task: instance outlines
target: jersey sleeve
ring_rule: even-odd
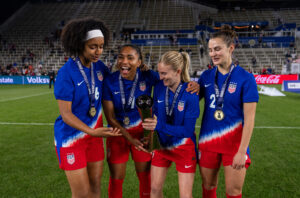
[[[204,87],[205,89],[203,80],[204,76],[202,72],[202,75],[199,77],[198,82],[198,83],[200,86],[199,99],[202,99],[204,96],[204,91],[205,93]]]
[[[158,83],[160,80],[160,78],[158,72],[151,70],[150,69],[152,80],[154,83],[154,85]]]
[[[74,83],[71,77],[69,72],[68,72],[66,67],[62,67],[59,71],[57,77],[56,76],[56,81],[54,87],[54,93],[55,97],[57,100],[72,101],[73,99],[75,87],[74,88]]]
[[[196,121],[199,116],[200,112],[199,105],[199,100],[197,95],[195,94],[190,94],[190,96],[186,103],[186,108],[185,112],[184,123],[181,125],[173,125],[167,124],[160,120],[158,120],[157,125],[155,130],[165,133],[165,134],[174,136],[182,138],[191,137],[194,135]]]
[[[256,102],[258,102],[259,98],[257,87],[257,85],[254,76],[251,74],[249,74],[248,80],[246,80],[244,85],[243,88],[242,92],[243,96],[243,103]]]
[[[155,86],[159,81],[160,83],[160,80],[158,72],[156,72],[152,70],[146,70],[148,71],[143,71],[143,72],[146,77],[148,82],[150,82],[151,86]]]
[[[110,86],[110,78],[106,78],[104,79],[103,92],[103,100],[105,100],[112,101],[113,99],[110,87],[109,84]]]

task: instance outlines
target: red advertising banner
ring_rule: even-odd
[[[254,75],[255,79],[257,84],[282,84],[283,81],[294,80],[298,80],[298,74],[291,74],[289,75]]]

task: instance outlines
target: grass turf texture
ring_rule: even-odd
[[[53,123],[58,115],[58,107],[53,95],[53,89],[49,90],[48,86],[39,85],[35,86],[17,85],[0,85],[0,107],[1,111],[0,118],[0,197],[67,197],[71,196],[70,189],[63,171],[58,168],[58,162],[53,144],[53,125],[25,125],[25,123]],[[252,163],[247,173],[245,184],[243,190],[243,197],[260,198],[292,198],[300,197],[300,191],[298,186],[300,179],[299,167],[300,161],[300,122],[300,94],[286,93],[287,97],[273,97],[261,95],[257,109],[255,129],[250,144]],[[132,160],[128,160],[127,173],[123,186],[123,197],[130,198],[138,197],[138,181]],[[164,188],[164,194],[166,198],[178,197],[178,189],[177,174],[173,163],[168,173]],[[101,189],[103,198],[107,197],[109,173],[107,164],[105,162]],[[201,181],[198,167],[197,169],[193,191],[193,197],[201,197]],[[223,169],[221,168],[217,193],[218,197],[225,197]],[[297,128],[275,128],[273,127],[299,127]],[[201,102],[201,112],[203,112],[203,102]],[[196,125],[201,125],[199,119]],[[263,126],[272,128],[258,128]],[[200,128],[196,128],[197,134]]]

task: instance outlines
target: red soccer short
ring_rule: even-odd
[[[153,153],[151,165],[159,167],[170,167],[173,161],[176,165],[176,169],[178,172],[187,173],[195,173],[196,169],[197,160],[196,159],[196,154],[194,145],[182,145],[178,148],[174,148],[173,150],[162,149],[164,150],[155,150]]]
[[[83,168],[87,166],[87,162],[95,162],[104,160],[104,152],[103,139],[99,137],[89,137],[83,141],[80,145],[71,147],[60,147],[60,152],[57,151],[58,147],[56,147],[56,150],[57,156],[59,160],[59,167],[64,170],[75,170]]]
[[[221,166],[220,165],[222,161],[223,166],[228,166],[232,165],[234,156],[236,155],[232,154],[226,154],[213,152],[207,151],[199,151],[199,166],[202,167],[213,169],[217,169]],[[251,162],[251,160],[248,154],[246,152],[245,157],[246,158],[245,165],[246,169],[250,166]]]
[[[151,154],[146,152],[137,150],[134,145],[127,141],[123,136],[118,136],[120,137],[109,137],[106,139],[107,155],[107,161],[114,164],[123,163],[127,162],[129,158],[129,154],[131,151],[132,159],[136,162],[147,162],[151,160]],[[140,139],[143,137],[143,133],[130,133],[130,134],[133,138]]]

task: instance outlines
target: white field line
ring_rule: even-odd
[[[25,123],[9,122],[0,122],[0,125],[24,125],[41,126],[52,126],[55,124],[53,123]],[[283,127],[279,126],[257,126],[253,128],[262,129],[300,129],[300,127],[289,127],[281,126]],[[197,125],[196,128],[200,128],[201,127]]]
[[[49,94],[50,93],[54,93],[52,92],[45,92],[43,93],[35,94],[19,97],[9,98],[0,100],[0,102],[4,102],[16,100],[27,98],[32,97],[43,95]]]
[[[9,122],[0,122],[0,125],[29,125],[36,126],[34,125],[39,126],[52,126],[55,124],[53,123],[23,123]]]

